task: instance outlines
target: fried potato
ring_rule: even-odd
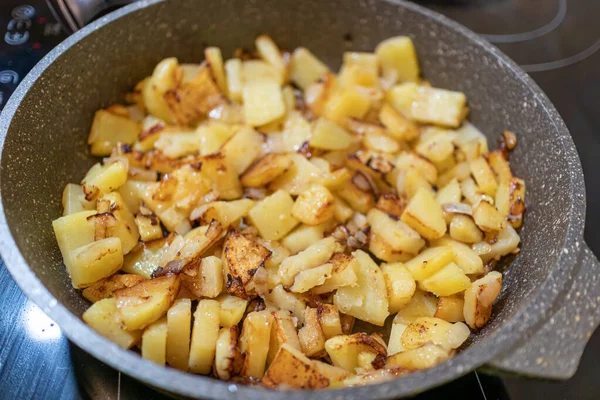
[[[275,388],[281,385],[301,389],[314,389],[323,388],[329,386],[329,379],[320,372],[313,362],[298,350],[284,343],[261,381],[268,387]]]
[[[250,281],[258,268],[264,266],[266,259],[271,255],[271,251],[254,240],[250,239],[237,230],[231,229],[226,238],[223,251],[224,265],[227,278],[226,289],[230,294],[245,298],[247,295],[244,288]]]
[[[133,274],[121,274],[117,275],[114,275],[99,281],[83,290],[82,295],[88,300],[94,303],[105,298],[113,297],[113,293],[117,290],[129,287],[134,286],[144,280],[144,277]]]
[[[114,298],[106,298],[95,303],[82,315],[82,320],[100,334],[123,348],[131,348],[140,341],[143,333],[139,330],[126,330],[121,327],[121,319],[117,307],[117,300]]]

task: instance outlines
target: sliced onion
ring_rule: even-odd
[[[472,216],[472,208],[470,205],[463,203],[446,203],[442,205],[444,211],[451,213],[458,214],[462,214]]]
[[[169,262],[174,259],[183,247],[185,243],[184,239],[181,235],[177,235],[173,240],[161,258],[159,265],[162,266],[166,265]]]

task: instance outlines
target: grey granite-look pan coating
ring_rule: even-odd
[[[157,366],[97,335],[79,319],[88,304],[70,284],[52,232],[51,221],[61,215],[60,196],[65,183],[78,181],[94,161],[89,155],[85,142],[95,109],[123,100],[123,94],[152,70],[154,65],[165,56],[177,56],[182,63],[202,61],[206,45],[220,45],[226,57],[238,46],[251,47],[255,37],[263,32],[272,36],[282,48],[307,47],[336,69],[345,49],[371,51],[382,39],[401,34],[414,38],[424,74],[434,85],[466,92],[471,110],[471,119],[493,142],[505,128],[518,132],[519,144],[510,161],[516,174],[526,180],[528,209],[522,234],[522,250],[505,273],[504,288],[489,325],[473,335],[471,343],[453,359],[434,368],[374,386],[323,391],[309,394],[313,399],[360,399],[389,398],[414,394],[460,376],[484,364],[489,369],[563,380],[573,375],[586,342],[600,320],[600,265],[582,239],[585,210],[585,191],[580,163],[569,133],[556,110],[534,82],[503,54],[467,29],[439,15],[412,4],[394,0],[331,1],[251,0],[195,1],[141,1],[110,14],[67,39],[40,62],[21,83],[0,117],[0,144],[3,148],[0,163],[0,250],[7,267],[23,291],[45,311],[74,343],[104,362],[151,385],[173,393],[196,398],[298,399],[307,396],[302,392],[283,393],[238,385]]]

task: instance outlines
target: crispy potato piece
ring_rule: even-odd
[[[209,182],[211,182],[213,191],[217,192],[222,200],[232,200],[241,197],[243,191],[235,167],[232,163],[230,158],[221,153],[214,153],[203,157],[201,170],[203,176],[207,178]]]
[[[401,220],[414,229],[422,236],[426,239],[433,240],[440,238],[446,233],[446,225],[441,208],[431,193],[424,189],[419,189],[407,206],[402,215]]]
[[[390,264],[384,264],[380,266],[385,278],[388,302],[389,302],[389,313],[396,313],[410,301],[416,289],[415,281],[409,269],[401,263],[394,263]]]
[[[471,244],[473,243],[477,243],[483,240],[483,234],[470,216],[463,215],[457,214],[452,217],[449,228],[449,232],[451,237],[456,240],[462,242]]]
[[[508,219],[513,228],[519,228],[522,224],[525,208],[525,182],[519,178],[510,178],[500,184],[496,193],[495,204],[500,214]]]
[[[325,348],[334,366],[340,367],[350,372],[354,372],[355,368],[359,367],[358,360],[359,353],[364,352],[368,352],[386,356],[387,350],[385,345],[380,337],[374,334],[368,335],[364,333],[358,333],[351,335],[341,335],[328,339],[325,343]]]
[[[273,317],[270,311],[265,310],[252,312],[247,315],[244,321],[240,341],[240,350],[246,354],[241,374],[245,376],[257,378],[262,378],[264,374],[267,357],[269,349],[270,338],[270,334]]]
[[[405,252],[398,250],[393,249],[391,245],[380,236],[371,230],[369,233],[369,250],[374,256],[383,261],[390,262],[404,262],[409,260],[414,257],[414,254]]]
[[[224,68],[222,55],[220,49],[217,47],[209,47],[205,49],[205,58],[216,83],[220,90],[224,95],[228,95],[227,83]],[[200,70],[202,67],[200,65]]]
[[[451,131],[439,128],[429,127],[424,131],[415,147],[416,153],[438,165],[450,157],[454,151],[454,146],[453,141],[454,135]]]
[[[295,325],[289,311],[285,310],[281,310],[276,312],[272,312],[273,320],[271,331],[271,336],[269,344],[269,351],[267,357],[267,367],[270,365],[282,346],[285,344],[297,350],[301,350],[301,347]]]
[[[388,356],[407,350],[402,346],[402,336],[404,332],[408,326],[408,323],[400,322],[396,322],[394,319],[390,332],[387,351],[388,351]]]
[[[284,343],[274,359],[262,380],[263,384],[268,387],[275,388],[280,385],[301,389],[317,389],[329,386],[329,379],[321,373],[311,360],[299,351]]]
[[[203,257],[200,263],[192,264],[183,269],[181,275],[182,283],[183,287],[190,291],[195,296],[201,298],[215,298],[221,293],[224,287],[224,277],[223,262],[218,258],[214,256]]]
[[[202,299],[198,304],[194,314],[194,318],[189,356],[189,371],[195,373],[206,374],[210,373],[212,367],[215,359],[216,348],[219,335],[220,304],[216,300],[206,299]]]
[[[243,77],[242,76],[242,63],[240,59],[237,58],[233,58],[226,61],[224,67],[226,72],[226,76],[228,89],[228,93],[229,97],[232,101],[241,102],[242,100]]]
[[[121,270],[128,274],[135,274],[143,277],[146,279],[151,279],[153,273],[158,267],[163,256],[168,249],[169,245],[166,239],[161,239],[141,244],[140,249],[135,249],[126,256],[125,257]]]
[[[233,377],[239,375],[243,362],[243,356],[237,345],[238,337],[239,334],[237,325],[234,326],[223,328],[219,331],[219,335],[217,341],[215,355],[214,373],[217,378],[224,380],[229,380]]]
[[[431,292],[439,296],[448,296],[459,293],[467,289],[471,286],[471,281],[460,268],[454,262],[450,262],[440,270],[432,275],[424,279],[419,282],[419,287],[424,290]]]
[[[406,207],[406,200],[397,194],[393,192],[387,192],[380,195],[380,196],[375,207],[389,215],[393,215],[399,219],[403,212]]]
[[[125,288],[114,292],[119,313],[127,330],[132,331],[142,328],[156,321],[166,313],[173,303],[176,297],[180,287],[180,280],[178,276],[166,276],[149,280],[145,280],[136,285],[129,288]]]
[[[355,210],[361,213],[366,214],[375,204],[375,194],[372,187],[370,185],[368,180],[361,171],[356,171],[351,180],[345,183],[342,187],[337,190],[337,194],[351,206]]]
[[[333,92],[326,102],[324,112],[324,116],[328,119],[338,124],[344,124],[346,118],[352,118],[363,119],[371,107],[372,106],[372,102],[370,98],[361,92],[355,87],[347,87],[341,90]]]
[[[358,261],[354,257],[338,252],[339,253],[334,253],[329,261],[333,266],[331,273],[331,277],[326,280],[322,285],[317,286],[312,289],[312,293],[317,294],[321,294],[331,292],[341,287],[358,285],[358,279],[355,270],[359,268]]]
[[[315,226],[305,225],[301,225],[285,237],[280,243],[287,248],[292,255],[304,250],[312,244],[324,238],[324,233],[327,223]]]
[[[487,201],[483,200],[473,209],[473,218],[476,225],[484,232],[498,232],[504,230],[506,226],[506,221],[494,206]]]
[[[105,298],[113,297],[113,293],[117,290],[133,286],[144,280],[144,277],[133,274],[117,274],[101,280],[88,287],[82,291],[82,295],[88,300],[94,303]]]
[[[264,142],[264,137],[255,130],[246,126],[240,129],[230,138],[225,142],[221,149],[222,152],[236,171],[238,175],[243,173],[251,164],[261,156],[262,152],[262,146]]]
[[[121,116],[106,110],[98,110],[95,114],[88,140],[91,154],[97,156],[105,156],[110,155],[113,148],[118,143],[122,143],[133,144],[136,140],[141,128],[139,123],[128,118],[128,116]]]
[[[166,348],[167,362],[173,367],[185,371],[188,369],[189,354],[190,349],[191,321],[192,316],[191,309],[191,299],[178,299],[173,305],[167,313],[167,339]]]
[[[518,250],[518,246],[520,242],[520,237],[512,226],[508,225],[505,230],[501,231],[498,235],[495,243],[491,245],[490,251],[486,253],[481,255],[483,262],[487,262],[492,259],[498,259],[503,256]]]
[[[437,345],[447,350],[457,349],[467,340],[470,334],[469,328],[463,322],[458,322],[453,324],[438,318],[428,317],[420,317],[415,321],[408,325],[401,338],[403,347],[408,350],[418,348],[430,343]]]
[[[378,44],[375,51],[377,58],[382,70],[383,77],[393,77],[394,81],[403,82],[415,82],[419,80],[420,70],[418,61],[413,43],[410,37],[406,36],[395,36],[387,39]]]
[[[266,155],[250,166],[241,177],[241,184],[247,187],[257,187],[257,188],[265,186],[287,170],[290,166],[292,162],[291,158],[285,154],[275,154],[271,153]]]
[[[434,247],[426,249],[417,256],[405,263],[406,266],[410,271],[416,281],[421,281],[436,273],[453,260],[454,255],[450,246],[441,246],[439,247]]]
[[[119,346],[127,349],[132,347],[140,341],[142,334],[141,330],[126,330],[121,327],[121,319],[117,309],[117,300],[114,298],[106,298],[95,303],[83,313],[82,320],[101,335],[115,343]]]
[[[112,236],[120,238],[124,255],[130,252],[132,248],[136,246],[139,238],[139,232],[136,224],[134,215],[132,213],[127,207],[123,199],[118,192],[114,192],[107,194],[98,199],[98,202],[105,201],[109,202],[109,210],[114,216],[117,222],[116,226],[111,230],[110,236]]]
[[[353,253],[357,260],[359,265],[356,271],[358,282],[356,287],[347,286],[339,288],[334,296],[334,303],[338,308],[342,312],[378,326],[383,326],[386,318],[389,314],[385,279],[383,273],[374,261],[364,251],[358,250]]]
[[[164,366],[166,362],[166,356],[167,336],[168,332],[167,327],[167,320],[165,316],[157,321],[149,325],[144,331],[142,336],[141,353],[142,357],[158,364]]]
[[[250,281],[258,268],[264,266],[266,259],[271,255],[271,251],[254,240],[247,237],[237,230],[231,229],[226,238],[223,251],[223,255],[227,277],[226,287],[228,292],[239,297],[246,298],[247,295],[244,288]]]
[[[486,194],[490,196],[495,196],[498,185],[494,173],[488,163],[484,157],[478,157],[478,158],[471,160],[469,164],[471,171],[471,173],[480,189]]]
[[[122,161],[115,161],[115,162],[101,166],[100,163],[95,164],[88,172],[81,183],[83,188],[84,195],[86,200],[90,201],[94,200],[104,194],[116,190],[126,182],[127,178],[127,168]]]
[[[304,293],[317,286],[323,285],[324,282],[332,276],[333,264],[329,263],[314,267],[300,272],[295,276],[293,285],[289,288],[291,292],[300,293]]]
[[[283,190],[287,191],[292,195],[299,195],[304,191],[314,184],[318,184],[324,181],[325,179],[323,171],[317,166],[309,161],[303,156],[299,154],[291,154],[289,155],[293,162],[285,173],[282,174],[271,183],[268,188],[274,191]]]
[[[120,238],[105,238],[75,249],[68,255],[69,262],[69,266],[68,270],[71,278],[73,287],[78,288],[84,288],[102,279],[109,277],[120,269],[123,263],[123,255]]]
[[[440,297],[438,303],[436,311],[434,315],[435,318],[439,318],[452,323],[456,322],[460,322],[464,321],[464,315],[463,311],[464,305],[464,298],[459,295],[455,295],[453,296],[446,296]]]
[[[184,241],[184,244],[180,251],[176,254],[173,261],[183,260],[182,267],[189,265],[193,265],[199,262],[201,256],[218,240],[222,237],[223,229],[222,225],[218,222],[213,220],[209,225],[201,226],[190,231],[183,237]]]
[[[447,360],[451,357],[452,352],[434,344],[428,343],[421,347],[397,353],[387,358],[386,364],[386,368],[400,367],[411,371],[415,371],[430,368]]]
[[[424,246],[425,242],[418,233],[404,222],[393,218],[379,209],[370,209],[367,215],[367,219],[371,228],[372,232],[382,238],[394,250],[415,254]]]
[[[289,70],[290,80],[303,90],[305,90],[311,85],[323,77],[329,70],[327,66],[323,63],[313,54],[307,49],[302,47],[298,47],[293,51],[290,61]]]
[[[294,293],[287,292],[282,285],[278,285],[272,289],[267,298],[268,302],[272,303],[281,309],[290,311],[295,318],[297,318],[300,323],[304,323],[304,311],[307,307],[305,299]]]
[[[318,310],[315,308],[307,308],[304,313],[304,325],[298,332],[298,337],[302,352],[309,357],[313,357],[318,358],[322,355],[325,348],[325,342],[326,338],[318,318]]]
[[[342,329],[339,311],[335,305],[319,303],[317,306],[317,317],[321,327],[323,333],[326,339],[339,335],[343,334]]]
[[[215,299],[220,303],[220,326],[226,327],[226,328],[237,325],[241,320],[244,314],[248,304],[248,300],[244,299],[224,293],[219,296]]]
[[[228,201],[218,201],[209,203],[201,206],[193,210],[190,216],[191,219],[200,219],[201,224],[209,224],[213,220],[218,221],[223,227],[227,227],[233,225],[242,218],[247,216],[255,203],[252,199],[241,199],[240,200]]]
[[[258,229],[260,236],[267,240],[278,240],[285,236],[290,231],[299,223],[292,215],[292,210],[294,201],[290,195],[283,190],[279,190],[270,196],[259,202],[250,210],[249,215],[250,222]]]
[[[318,225],[332,218],[334,214],[334,198],[330,191],[325,187],[321,185],[313,185],[307,190],[300,194],[296,200],[292,208],[292,214],[294,218],[308,225]]]
[[[482,278],[475,281],[469,289],[465,292],[464,301],[464,314],[465,322],[473,329],[478,329],[484,326],[490,318],[492,310],[492,305],[499,295],[502,287],[502,274],[496,271],[492,271]]]
[[[329,150],[343,150],[348,148],[352,143],[352,136],[343,128],[337,124],[324,118],[319,118],[315,124],[312,134],[309,141],[310,146],[318,149]]]
[[[268,80],[256,80],[247,82],[244,85],[242,93],[244,106],[244,114],[246,122],[252,126],[262,126],[274,121],[284,116],[286,110],[279,82]]]
[[[452,250],[454,262],[460,267],[465,274],[469,275],[482,273],[484,270],[484,265],[479,255],[468,246],[462,243],[444,237],[434,242],[434,246],[450,246]]]
[[[336,243],[334,238],[328,237],[310,246],[305,250],[293,256],[287,258],[279,265],[279,274],[283,284],[289,286],[293,284],[294,279],[299,272],[325,264],[331,257],[336,249]]]
[[[63,216],[72,214],[86,210],[90,210],[94,208],[94,204],[85,200],[82,187],[76,184],[67,184],[64,189],[62,196]]]
[[[142,241],[147,242],[160,239],[164,236],[158,219],[155,214],[149,215],[143,215],[139,213],[135,217],[135,222]]]
[[[188,125],[198,121],[201,118],[209,113],[213,109],[224,104],[226,100],[218,86],[208,64],[205,62],[195,78],[190,81],[182,83],[175,88],[165,92],[164,99],[174,118],[180,125]]]

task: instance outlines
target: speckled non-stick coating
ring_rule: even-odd
[[[0,168],[0,185],[3,211],[0,215],[1,254],[20,287],[60,325],[64,333],[76,344],[108,364],[157,387],[191,397],[273,399],[303,397],[303,393],[281,393],[235,385],[156,366],[98,336],[78,319],[89,304],[71,286],[62,262],[50,224],[61,212],[60,199],[65,183],[78,182],[94,160],[89,156],[85,142],[95,109],[123,100],[123,94],[142,78],[150,74],[155,64],[164,57],[177,56],[180,62],[201,62],[206,45],[220,46],[226,58],[239,46],[251,47],[257,34],[269,33],[284,50],[305,45],[334,68],[338,68],[343,50],[372,51],[377,42],[394,35],[409,35],[414,39],[424,74],[434,85],[466,92],[473,122],[487,135],[492,145],[505,128],[518,133],[519,144],[510,162],[517,176],[526,179],[528,208],[522,236],[522,250],[505,274],[503,293],[490,323],[473,337],[472,344],[453,359],[437,367],[373,387],[345,389],[310,394],[311,398],[388,398],[415,393],[457,377],[486,363],[499,368],[546,376],[565,377],[571,374],[584,341],[579,337],[596,325],[598,317],[594,310],[582,311],[578,327],[541,340],[544,349],[555,347],[572,332],[576,332],[577,348],[557,358],[571,364],[569,369],[554,367],[557,351],[544,353],[544,358],[533,356],[535,346],[526,341],[552,313],[559,312],[558,306],[567,303],[575,314],[597,294],[597,263],[582,241],[585,194],[581,168],[571,137],[555,109],[533,81],[500,52],[464,28],[418,6],[397,1],[243,0],[207,1],[184,0],[167,2],[138,2],[100,20],[66,40],[37,65],[19,87],[0,118],[0,140],[3,144]],[[589,286],[583,295],[587,302],[562,299],[581,265]]]

